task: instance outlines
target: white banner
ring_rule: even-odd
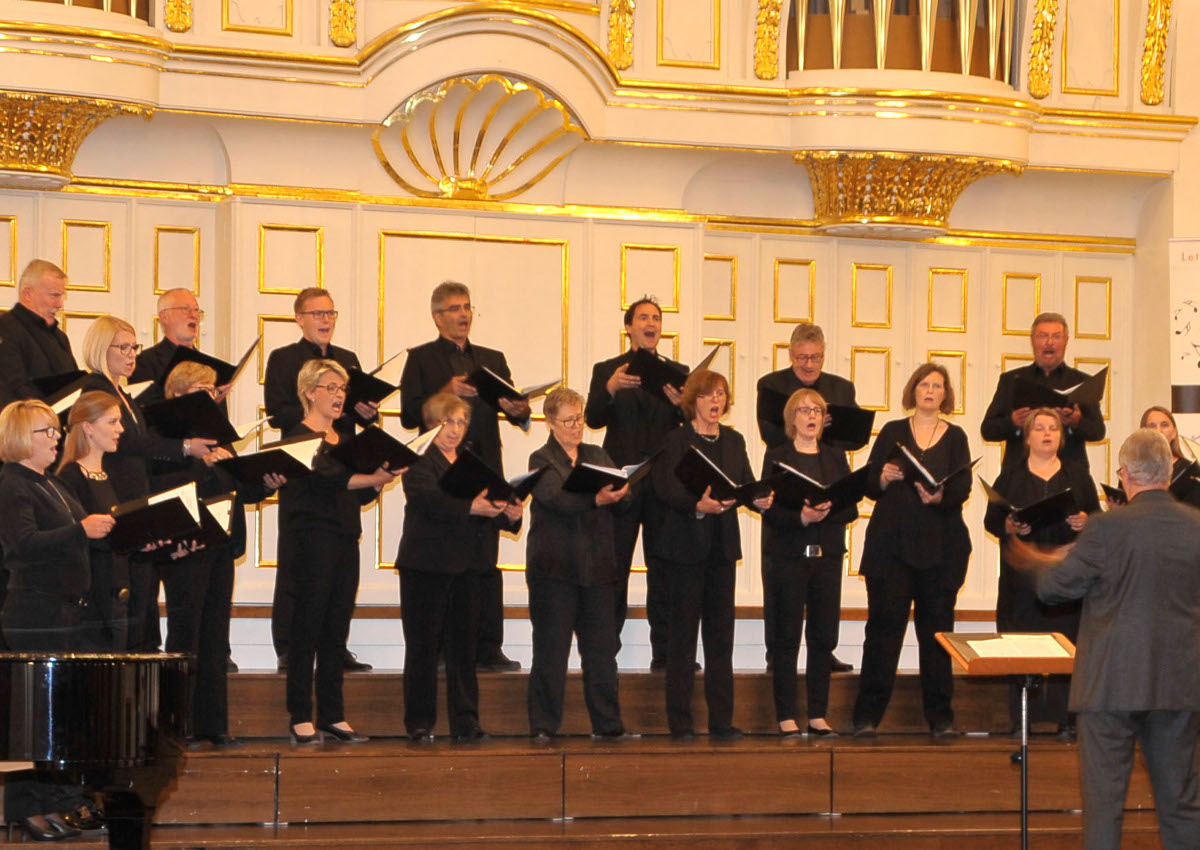
[[[1170,260],[1171,347],[1171,379],[1172,389],[1171,406],[1180,434],[1195,441],[1200,434],[1200,238],[1179,238],[1169,240]]]

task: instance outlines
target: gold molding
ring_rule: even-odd
[[[1103,449],[1105,461],[1105,475],[1104,479],[1107,483],[1112,481],[1111,450],[1111,437],[1106,437],[1100,440],[1086,444],[1086,448],[1099,447]]]
[[[1172,0],[1149,0],[1141,70],[1141,86],[1140,99],[1146,106],[1157,106],[1163,102],[1165,95],[1165,64],[1170,26]]]
[[[611,0],[608,27],[608,59],[615,70],[626,70],[633,65],[633,32],[635,5],[635,0]]]
[[[1098,276],[1076,275],[1074,281],[1074,325],[1076,329],[1074,337],[1079,339],[1112,340],[1112,277]],[[1088,284],[1105,284],[1105,330],[1101,333],[1089,333],[1082,330],[1079,310],[1080,300],[1079,294],[1081,283]]]
[[[889,264],[874,264],[853,262],[851,266],[851,326],[857,328],[879,328],[888,329],[892,328],[893,280],[893,266]],[[859,322],[858,317],[858,275],[860,270],[881,271],[886,272],[885,318],[883,322]]]
[[[335,46],[344,48],[354,46],[357,40],[357,29],[355,0],[331,0],[329,8],[329,39]]]
[[[664,313],[670,312],[675,313],[680,312],[681,270],[681,246],[621,242],[619,289],[620,297],[620,307],[622,311],[627,310],[631,304],[627,290],[627,259],[629,251],[669,252],[673,254],[673,280],[672,287],[673,299],[670,304],[659,304],[660,311]]]
[[[780,258],[776,257],[774,261],[773,300],[773,321],[779,323],[788,323],[795,324],[815,322],[816,259],[802,259]],[[780,312],[780,298],[779,294],[780,266],[807,266],[809,279],[808,284],[808,297],[809,313],[807,317],[800,317],[782,316]]]
[[[265,260],[266,236],[268,232],[293,232],[312,233],[316,239],[314,286],[324,288],[325,271],[324,250],[324,227],[319,225],[304,225],[269,223],[260,222],[258,228],[258,264],[257,291],[262,294],[297,295],[304,287],[278,287],[270,285],[266,280]]]
[[[858,404],[865,409],[880,411],[886,411],[890,409],[891,390],[891,347],[885,346],[850,346],[850,381],[858,386],[855,375],[857,367],[856,358],[860,354],[883,355],[884,373],[884,402],[883,406],[865,404],[859,399]]]
[[[1109,90],[1069,87],[1067,82],[1068,64],[1068,45],[1070,18],[1070,7],[1068,6],[1064,18],[1063,39],[1061,55],[1061,93],[1066,94],[1075,94],[1095,96],[1119,96],[1120,82],[1120,0],[1113,0],[1113,35],[1112,54],[1113,88]],[[1089,7],[1087,14],[1093,14],[1093,10]],[[1099,0],[1092,0],[1093,4]]]
[[[164,10],[164,22],[168,30],[178,33],[188,32],[193,27],[193,17],[192,0],[166,0]]]
[[[290,315],[276,314],[257,314],[258,347],[258,381],[260,385],[265,384],[265,369],[267,358],[265,332],[265,325],[270,322],[295,325],[296,321],[294,313]],[[266,415],[260,411],[259,417]]]
[[[383,510],[384,505],[382,491],[374,503],[376,518],[376,530],[375,551],[376,569],[384,570],[397,568],[395,562],[385,560],[383,548],[383,537],[384,533]],[[380,427],[383,427],[382,423],[384,418],[389,416],[399,419],[400,411],[388,411],[380,410]]]
[[[1031,31],[1028,75],[1030,96],[1036,99],[1043,99],[1051,93],[1052,81],[1051,69],[1054,35],[1058,10],[1058,0],[1036,0]]]
[[[68,274],[67,290],[76,291],[111,292],[111,255],[112,223],[107,221],[98,221],[63,219],[61,223],[61,248],[62,270]],[[69,235],[71,227],[91,230],[98,229],[103,233],[103,283],[95,286],[72,283],[69,267]]]
[[[1003,353],[1001,356],[1001,371],[1006,372],[1021,365],[1027,365],[1034,362],[1034,357],[1030,354],[1023,354]]]
[[[1078,369],[1083,365],[1094,365],[1100,367],[1111,367],[1105,377],[1105,386],[1102,398],[1102,418],[1106,421],[1111,420],[1112,359],[1108,357],[1078,356],[1074,358],[1074,367]],[[1089,374],[1094,374],[1100,370],[1096,369],[1095,371],[1083,370]]]
[[[965,414],[965,399],[967,395],[966,385],[967,379],[967,352],[959,350],[927,350],[927,362],[938,362],[936,358],[951,359],[959,359],[959,365],[958,388],[955,392],[956,403],[952,414],[961,415]]]
[[[736,388],[736,342],[733,338],[705,337],[701,341],[705,349],[705,353],[707,356],[707,349],[712,346],[729,347],[729,374],[725,376],[729,382],[730,390],[730,396],[728,401],[726,415],[737,397]]]
[[[722,255],[705,253],[703,258],[704,262],[721,262],[729,264],[729,314],[703,314],[701,318],[705,320],[728,321],[734,321],[737,317],[738,265],[738,257],[734,255]]]
[[[790,365],[790,341],[772,342],[772,371],[776,371]],[[780,351],[785,352],[785,360],[782,366],[779,361],[778,356]]]
[[[280,35],[289,37],[293,36],[293,0],[283,0],[285,9],[284,16],[285,20],[282,27],[272,27],[238,24],[231,23],[229,15],[230,0],[221,0],[221,30],[225,32],[248,33],[270,35]]]
[[[709,0],[712,4],[712,43],[713,57],[710,61],[694,60],[664,59],[664,34],[663,29],[664,5],[668,0],[657,0],[656,64],[660,67],[673,67],[697,69],[719,70],[721,66],[721,0]],[[691,4],[696,0],[686,0]]]
[[[817,229],[836,235],[860,235],[883,234],[925,236],[947,231],[950,211],[964,189],[978,178],[1001,173],[1020,175],[1024,165],[1012,161],[976,157],[878,151],[802,151],[794,155],[796,161],[804,165],[809,175]]]
[[[60,327],[65,333],[69,319],[95,319],[108,313],[105,311],[88,311],[62,310],[58,315]]]
[[[1037,316],[1041,311],[1041,295],[1042,277],[1041,273],[1030,273],[1004,272],[1002,276],[1002,317],[1001,335],[1029,337],[1030,332],[1028,326],[1016,329],[1010,328],[1008,322],[1008,287],[1010,279],[1032,281],[1034,285],[1034,304],[1032,316]]]
[[[763,80],[773,80],[778,77],[779,65],[779,42],[782,0],[758,0],[758,7],[755,34],[754,57],[756,78]]]
[[[193,245],[193,270],[192,293],[199,298],[200,293],[201,261],[201,232],[199,227],[167,225],[154,225],[153,252],[153,275],[154,295],[162,295],[166,290],[161,287],[159,274],[160,242],[159,238],[161,233],[170,233],[191,234]]]
[[[928,272],[927,329],[932,332],[959,333],[967,333],[968,301],[968,270],[964,268],[947,268],[931,267]],[[959,326],[948,326],[934,325],[934,275],[960,275],[960,295],[961,317]]]
[[[18,221],[16,215],[0,215],[0,223],[7,223],[8,227],[9,258],[9,269],[7,279],[0,280],[0,286],[7,287],[16,287],[18,276],[18,263],[17,259],[18,245],[17,231],[18,227]]]

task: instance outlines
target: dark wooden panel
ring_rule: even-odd
[[[249,755],[187,754],[181,758],[179,773],[164,795],[155,815],[156,824],[238,823],[271,823],[275,816],[275,789],[276,757],[274,753]]]

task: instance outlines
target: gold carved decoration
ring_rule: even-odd
[[[57,189],[72,181],[71,167],[79,147],[88,134],[103,121],[116,115],[140,115],[148,119],[152,112],[143,106],[96,99],[9,91],[0,93],[0,186],[18,188]]]
[[[808,171],[813,196],[815,225],[824,232],[837,235],[916,237],[936,235],[947,231],[950,211],[963,190],[977,178],[1000,173],[1021,174],[1023,165],[1010,161],[951,155],[868,151],[804,151],[794,156]]]
[[[192,0],[166,0],[165,6],[164,19],[165,24],[171,32],[188,32],[192,27],[193,20],[192,15]]]
[[[755,73],[758,78],[764,80],[776,79],[778,74],[779,24],[780,26],[782,0],[759,0],[755,37]]]
[[[564,105],[530,84],[491,74],[476,78],[456,77],[411,96],[374,131],[372,141],[381,165],[396,182],[418,197],[469,200],[504,200],[520,194],[544,178],[587,137]]]
[[[609,57],[616,69],[625,70],[633,65],[633,18],[636,0],[611,0],[610,6],[608,47]]]
[[[1164,99],[1164,69],[1170,22],[1171,0],[1150,0],[1148,11],[1142,63],[1141,84],[1141,100],[1145,105],[1154,106],[1161,104]]]
[[[1058,8],[1058,0],[1037,0],[1034,13],[1031,37],[1029,68],[1029,92],[1034,99],[1043,99],[1051,93],[1051,65],[1054,37]]]
[[[357,37],[355,0],[332,0],[329,9],[329,34],[330,40],[336,47],[351,47],[355,45]]]

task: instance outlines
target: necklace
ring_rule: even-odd
[[[697,435],[707,442],[711,443],[715,443],[719,439],[720,435],[719,431],[715,434],[710,435],[702,432],[696,431]]]
[[[922,454],[932,446],[942,420],[938,417],[935,422],[929,437],[925,445],[921,447],[917,432],[915,420],[915,416],[909,418],[910,429],[915,445]]]

